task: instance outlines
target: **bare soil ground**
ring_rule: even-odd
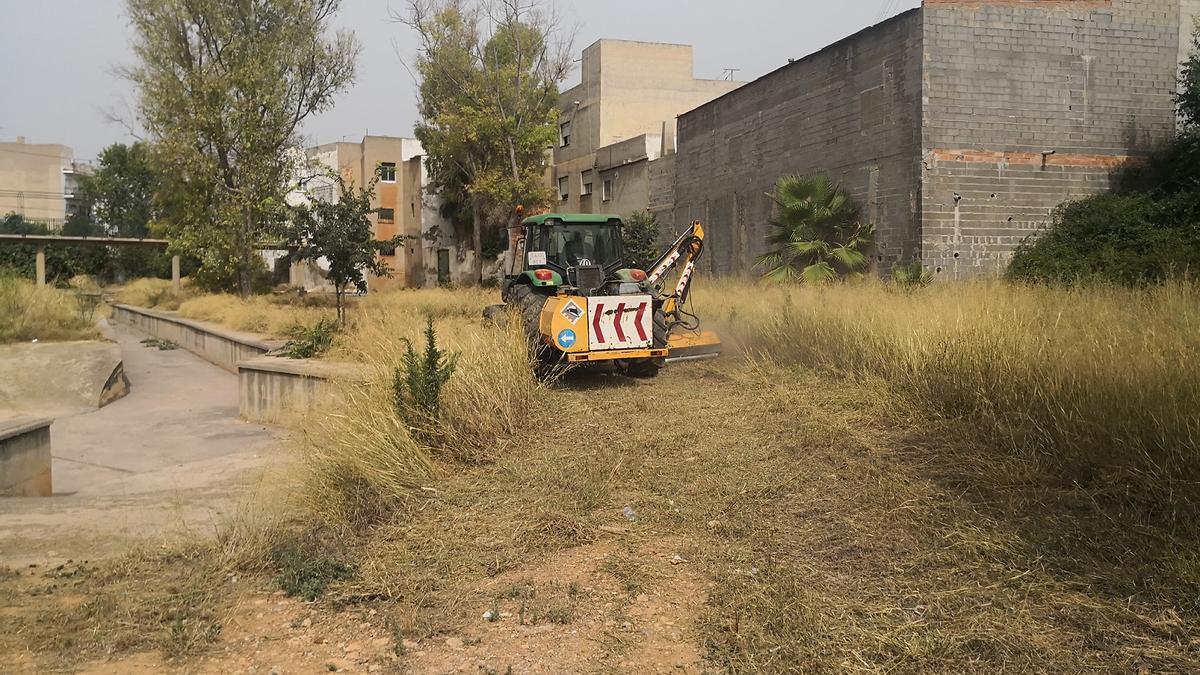
[[[931,418],[890,397],[875,383],[727,361],[674,367],[653,382],[584,374],[559,386],[539,425],[500,449],[496,462],[448,468],[444,481],[369,530],[318,542],[311,555],[343,561],[352,569],[313,603],[283,596],[271,571],[229,572],[186,552],[152,553],[94,567],[10,570],[0,580],[0,645],[5,671],[74,670],[85,672],[414,672],[418,673],[633,672],[1195,672],[1200,666],[1197,589],[1179,569],[1200,565],[1193,546],[1106,509],[1077,487],[1045,479],[1033,460],[1006,459],[959,443],[954,423]]]

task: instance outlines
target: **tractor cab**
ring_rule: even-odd
[[[624,256],[621,232],[623,225],[619,216],[599,214],[544,214],[524,219],[513,247],[512,266],[505,278],[504,287],[505,295],[516,285],[530,285],[546,295],[567,292],[582,296],[619,294],[640,291],[639,284],[646,279],[645,271],[629,269]]]

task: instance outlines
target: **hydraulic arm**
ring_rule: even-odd
[[[655,262],[648,272],[647,281],[664,297],[663,310],[670,323],[683,323],[683,306],[687,299],[696,265],[703,251],[704,245],[704,229],[699,221],[694,221]],[[678,265],[683,265],[673,293],[665,296],[666,275]]]

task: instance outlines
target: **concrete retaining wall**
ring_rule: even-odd
[[[330,379],[351,379],[361,377],[361,371],[351,364],[330,363],[317,361],[264,357],[238,363],[239,387],[239,412],[245,420],[261,422],[277,422],[289,414],[314,408],[324,394],[327,383]]]
[[[19,343],[0,346],[0,416],[4,413],[59,417],[95,410],[125,395],[128,390],[119,344],[107,341],[71,341],[58,342]]]
[[[52,495],[51,443],[50,428],[53,420],[36,418],[16,418],[0,422],[0,496],[46,497]]]
[[[113,304],[113,319],[126,322],[159,339],[171,342],[230,372],[237,373],[239,362],[257,358],[283,345],[283,341],[270,341],[256,335],[235,331],[209,323],[185,319],[171,313],[118,304]]]

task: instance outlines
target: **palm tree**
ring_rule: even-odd
[[[866,268],[869,262],[865,252],[873,243],[873,225],[859,221],[860,208],[838,184],[821,175],[807,177],[788,175],[780,178],[769,196],[776,206],[775,217],[771,220],[772,231],[767,240],[772,249],[757,257],[754,264],[768,268],[763,278],[774,281],[800,280],[809,283],[819,283]]]

